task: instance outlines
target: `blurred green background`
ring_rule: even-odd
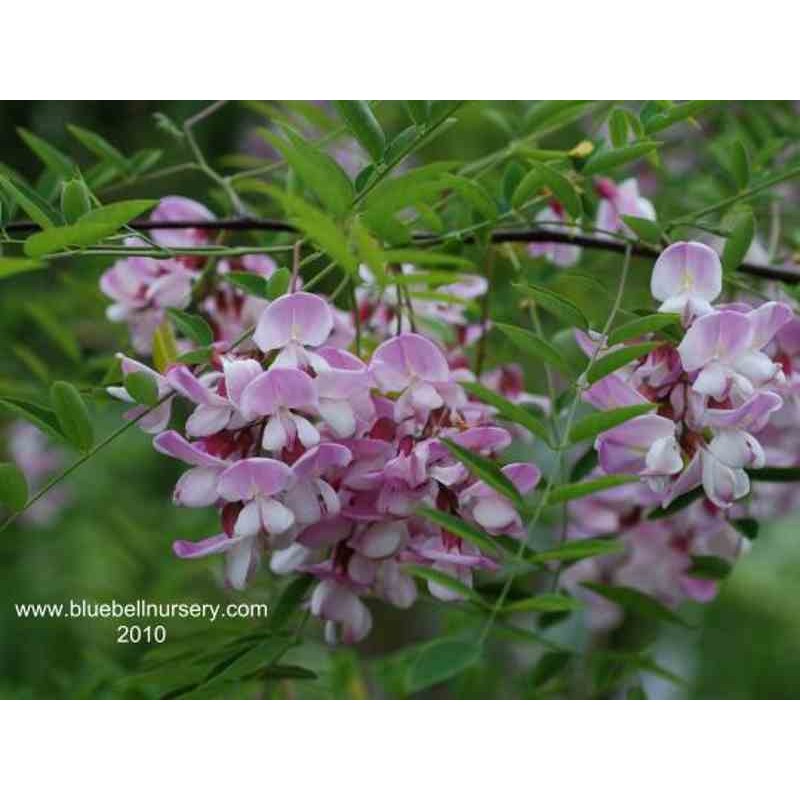
[[[0,543],[0,698],[85,698],[158,697],[187,679],[189,652],[201,652],[227,637],[259,631],[260,620],[222,622],[166,620],[167,644],[116,644],[116,620],[18,619],[13,604],[65,602],[72,598],[94,601],[228,602],[231,596],[222,587],[219,560],[178,561],[169,549],[174,538],[198,539],[216,532],[214,512],[173,508],[170,497],[181,466],[153,452],[149,436],[132,429],[63,484],[63,506],[44,522],[26,519],[3,533]],[[687,611],[696,628],[661,631],[652,651],[662,664],[687,680],[683,687],[648,675],[644,686],[651,697],[736,698],[800,698],[800,540],[795,519],[764,525],[750,553],[742,558],[714,604]],[[125,327],[107,322],[96,280],[112,259],[85,258],[61,262],[53,271],[18,276],[0,285],[0,393],[20,397],[46,397],[48,383],[63,378],[87,387],[100,381],[115,350],[129,350]],[[299,671],[218,687],[212,697],[327,697],[402,696],[391,654],[437,631],[459,629],[461,614],[421,601],[409,613],[372,605],[376,620],[371,636],[357,649],[330,650],[320,643],[320,625],[313,619],[306,625],[309,639],[286,660]],[[81,150],[65,130],[67,121],[96,131],[125,153],[160,147],[164,167],[186,160],[180,145],[154,123],[155,111],[179,122],[204,106],[198,102],[4,102],[0,104],[0,161],[33,181],[42,167],[16,133],[22,126],[77,157]],[[533,697],[532,670],[541,651],[529,643],[497,640],[487,661],[432,694],[439,697]],[[673,156],[673,166],[650,176],[656,189],[648,190],[660,213],[700,201],[722,176],[711,152],[702,151],[709,139],[708,127],[704,135],[692,129],[664,149]],[[201,145],[219,168],[254,166],[269,158],[253,129],[268,122],[260,106],[231,104],[197,128]],[[460,125],[425,150],[421,160],[474,159],[503,146],[510,136],[500,121],[517,113],[514,104],[473,104],[459,113]],[[792,106],[777,103],[732,106],[717,113],[709,123],[716,140],[743,129],[755,137],[761,121],[793,114]],[[137,186],[131,196],[189,195],[223,211],[201,175],[184,173]],[[550,147],[595,134],[604,120],[602,107],[546,143]],[[97,397],[93,407],[98,437],[118,426],[120,407]],[[242,600],[273,602],[278,583],[263,570]],[[602,279],[616,262],[601,253],[581,264]],[[11,416],[0,415],[2,461],[11,457]],[[401,126],[402,111],[387,102],[379,113],[388,128]],[[574,641],[584,635],[573,627],[555,626],[552,636]],[[634,289],[645,298],[647,273],[641,263]],[[499,344],[490,353],[497,362],[507,355]],[[160,670],[152,670],[154,660],[175,659]],[[64,464],[75,456],[63,450]],[[503,311],[502,288],[496,305]]]

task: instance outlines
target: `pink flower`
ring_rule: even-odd
[[[651,478],[663,478],[680,472],[684,468],[678,443],[675,437],[675,425],[673,421],[654,414],[648,414],[630,420],[599,435],[595,444],[598,453],[600,465],[605,472],[611,474],[619,473],[636,474]]]
[[[317,585],[312,595],[310,608],[313,615],[326,619],[325,637],[328,644],[352,644],[365,638],[372,626],[372,618],[368,608],[358,596],[344,584],[333,579],[326,579]]]
[[[338,494],[323,476],[341,472],[352,460],[352,455],[347,448],[339,444],[328,442],[324,442],[308,451],[296,461],[292,469],[295,481],[286,494],[286,504],[292,511],[297,522],[304,526],[314,524],[325,518],[337,517],[341,509]]]
[[[431,341],[420,335],[410,333],[399,335],[380,345],[373,354],[371,369],[379,388],[384,391],[401,393],[395,404],[395,420],[399,422],[411,416],[426,417],[430,411],[440,408],[448,403],[456,405],[464,400],[463,391],[455,384],[450,381],[450,370],[442,352]]]
[[[601,231],[616,232],[629,230],[620,217],[625,216],[639,217],[655,221],[656,216],[655,211],[651,202],[639,194],[638,182],[634,177],[617,184],[607,178],[602,178],[597,181],[597,190],[602,198],[598,206],[596,227]]]
[[[580,247],[568,244],[552,242],[535,242],[528,245],[527,252],[534,257],[543,257],[560,267],[569,267],[576,263],[580,256]],[[552,202],[535,216],[535,220],[543,230],[551,230],[562,233],[567,229],[564,224],[567,220],[563,207],[558,203]]]
[[[215,220],[214,216],[205,206],[191,199],[179,196],[167,196],[161,200],[150,216],[152,222],[193,221],[201,222]],[[178,229],[155,229],[151,234],[154,241],[161,246],[169,248],[196,247],[209,243],[211,237],[208,231],[198,228],[180,228]]]
[[[658,311],[678,313],[687,321],[712,312],[711,302],[718,297],[722,289],[722,267],[719,257],[713,249],[699,242],[677,242],[666,248],[657,259],[651,278],[651,292],[655,298],[663,301]]]
[[[504,496],[499,494],[481,480],[462,490],[458,497],[459,512],[468,519],[472,519],[489,533],[495,535],[505,535],[515,538],[523,538],[526,534],[526,529],[519,514],[512,503]],[[540,480],[541,472],[533,463],[515,463],[503,467],[501,471],[513,484],[523,497],[532,491]]]
[[[241,395],[242,410],[246,416],[269,416],[262,438],[263,447],[270,452],[278,452],[287,446],[291,447],[298,438],[305,448],[312,447],[320,442],[320,434],[314,426],[303,414],[313,414],[317,411],[318,395],[312,377],[296,368],[273,367],[248,384]]]
[[[731,310],[715,311],[696,320],[689,329],[678,348],[683,367],[688,372],[700,371],[693,382],[693,390],[721,401],[730,391],[739,399],[749,396],[753,391],[781,374],[780,365],[774,362],[761,350],[794,315],[786,304],[770,302],[747,314]]]
[[[346,351],[324,346],[316,352],[323,360],[327,368],[319,370],[315,382],[318,395],[318,406],[320,415],[337,437],[348,438],[355,434],[359,422],[366,424],[372,421],[375,416],[374,404],[371,397],[371,389],[374,383],[366,365],[358,358]]]
[[[334,322],[330,307],[321,297],[304,292],[297,292],[280,297],[271,303],[262,314],[253,338],[261,350],[266,353],[279,350],[274,365],[284,367],[293,367],[309,365],[315,369],[324,368],[324,364],[318,356],[307,348],[320,346],[325,343],[332,331]]]
[[[217,487],[220,474],[231,465],[222,459],[208,453],[196,444],[189,443],[175,431],[165,431],[156,436],[153,443],[156,450],[193,466],[181,476],[175,488],[173,498],[175,504],[191,507],[201,507],[215,504],[220,499]]]
[[[186,365],[177,365],[170,368],[167,373],[167,380],[174,389],[195,403],[196,407],[188,419],[186,425],[187,434],[194,437],[207,436],[216,433],[226,428],[240,428],[256,417],[244,413],[241,408],[242,395],[246,387],[264,373],[258,362],[252,359],[226,359],[222,361],[223,373],[211,372],[198,379]]]

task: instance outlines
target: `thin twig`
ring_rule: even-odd
[[[632,257],[655,258],[662,252],[662,248],[639,241],[622,238],[606,238],[604,234],[594,236],[566,231],[555,231],[546,226],[532,226],[518,229],[499,229],[492,232],[490,240],[494,243],[557,243],[570,244],[590,250],[613,252],[624,254],[629,247]],[[180,229],[192,228],[204,230],[267,231],[300,233],[295,226],[282,220],[239,217],[214,220],[157,221],[145,220],[129,224],[131,228],[138,231]],[[786,283],[800,283],[800,270],[782,265],[766,265],[744,262],[738,268],[738,272],[760,278],[782,281]],[[5,231],[21,233],[38,231],[39,227],[35,222],[22,221],[5,224]],[[413,237],[415,244],[422,246],[433,246],[442,242],[443,237],[427,234],[418,234]],[[471,232],[456,237],[464,244],[475,242],[475,234]],[[186,248],[175,252],[200,255],[207,254],[208,248],[201,250]],[[266,251],[262,248],[256,252]]]

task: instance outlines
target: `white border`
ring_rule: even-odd
[[[796,35],[799,12],[797,4],[774,0],[743,4],[702,3],[695,0],[673,0],[669,3],[615,0],[600,3],[587,0],[496,0],[488,1],[408,0],[399,3],[353,0],[257,3],[253,0],[174,2],[139,0],[132,2],[31,0],[3,6],[3,54],[5,99],[145,99],[241,97],[323,99],[337,96],[390,99],[399,97],[508,98],[756,98],[796,96]]]
[[[794,785],[794,740],[786,720],[787,705],[775,703],[539,702],[256,702],[204,701],[167,703],[89,702],[2,703],[3,795],[11,797],[79,796],[84,800],[137,797],[237,798],[257,792],[256,796],[397,799],[537,797],[650,800],[704,797],[746,798],[791,796]]]

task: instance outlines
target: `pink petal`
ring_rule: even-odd
[[[227,396],[236,407],[241,406],[242,393],[249,384],[263,373],[260,363],[253,359],[223,359],[223,367]]]
[[[266,352],[283,347],[291,341],[304,345],[319,346],[326,341],[333,327],[333,318],[329,305],[320,297],[304,292],[298,292],[283,296],[272,302],[262,314],[253,338],[262,351]]]
[[[207,453],[196,444],[190,443],[175,431],[166,431],[156,436],[153,442],[154,448],[159,452],[177,459],[194,466],[213,467],[219,467],[226,466],[226,462]]]
[[[217,467],[194,467],[183,474],[176,485],[173,496],[174,504],[190,507],[205,507],[214,504],[218,499],[217,487],[220,471]]]
[[[381,388],[386,391],[403,391],[414,378],[432,382],[446,382],[449,377],[449,368],[442,352],[428,339],[413,332],[397,336],[380,345],[374,352],[371,363],[371,369]]]
[[[294,368],[274,367],[248,383],[241,396],[242,409],[246,415],[273,414],[280,408],[313,409],[317,403],[317,392],[312,378],[306,373]]]
[[[301,456],[295,463],[293,467],[295,476],[302,480],[323,475],[326,471],[347,466],[352,460],[352,455],[348,449],[340,444],[324,442]]]
[[[685,371],[693,371],[699,369],[715,358],[727,360],[745,351],[750,343],[753,326],[747,316],[735,311],[723,310],[706,315],[696,320],[688,330],[678,348]]]
[[[722,291],[722,266],[718,255],[711,247],[698,242],[676,242],[665,249],[658,258],[652,272],[651,281],[651,292],[656,299],[665,301],[677,295],[686,294],[692,295],[708,301],[713,301]]]
[[[170,368],[166,374],[166,379],[174,389],[198,405],[214,405],[221,406],[227,404],[224,398],[208,388],[207,384],[199,380],[187,365],[177,365]]]
[[[235,544],[235,540],[224,534],[219,534],[197,542],[185,540],[177,540],[172,544],[173,551],[179,558],[189,559],[200,558],[208,555],[227,551],[231,547]]]
[[[760,349],[770,342],[780,329],[794,318],[793,310],[786,304],[781,302],[767,302],[758,308],[752,311],[747,315],[751,321],[753,328],[752,348]]]
[[[282,462],[267,458],[250,458],[238,462],[224,471],[220,477],[219,488],[220,495],[229,501],[248,500],[258,495],[269,496],[284,490],[290,483],[292,476],[291,468]]]

